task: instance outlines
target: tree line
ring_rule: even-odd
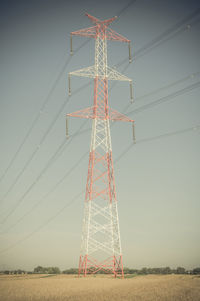
[[[200,267],[195,268],[191,270],[187,270],[183,267],[178,267],[175,269],[171,269],[170,267],[150,268],[144,267],[141,269],[134,269],[125,267],[124,270],[124,274],[149,275],[147,274],[185,274],[200,275]],[[1,271],[1,273],[8,274],[62,274],[78,274],[78,269],[76,268],[72,268],[61,271],[58,267],[47,267],[37,266],[34,270],[30,272],[30,271],[21,270],[21,269],[10,271],[9,270]],[[101,270],[97,273],[99,274],[103,274],[106,272],[102,270]]]
[[[177,267],[176,269],[172,269],[169,267],[150,268],[148,268],[144,267],[141,269],[136,269],[124,268],[124,274],[136,274],[140,275],[155,274],[165,274],[163,275],[170,274],[200,274],[200,268],[195,268],[192,270],[187,270],[183,267]]]

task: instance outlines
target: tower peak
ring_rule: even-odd
[[[107,26],[109,26],[116,18],[117,20],[117,16],[111,18],[106,20],[101,21],[101,20],[87,13],[85,15],[93,22],[91,23],[97,24],[101,24]]]

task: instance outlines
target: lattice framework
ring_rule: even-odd
[[[115,277],[118,276],[124,277],[123,269],[122,254],[120,235],[116,193],[115,184],[110,131],[110,120],[130,122],[135,122],[126,116],[108,107],[108,80],[113,80],[128,81],[132,88],[132,80],[113,69],[107,66],[107,40],[114,40],[128,43],[129,47],[129,53],[130,55],[130,41],[108,27],[117,17],[102,21],[88,14],[85,15],[96,25],[89,28],[79,30],[71,33],[71,54],[72,52],[72,36],[77,35],[95,38],[95,65],[75,71],[69,73],[69,94],[71,94],[70,79],[71,75],[94,78],[94,101],[93,106],[73,113],[67,114],[67,116],[93,119],[90,150],[84,209],[84,214],[82,231],[81,252],[79,262],[79,275],[85,275],[93,273],[97,273],[102,270],[109,273],[113,273]],[[131,60],[129,55],[129,61]]]

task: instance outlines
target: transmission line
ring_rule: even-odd
[[[47,97],[45,100],[43,105],[38,115],[32,124],[32,125],[26,135],[22,143],[15,154],[8,167],[6,170],[5,174],[6,174],[9,168],[10,168],[21,149],[32,131],[35,125],[39,119],[46,105],[46,104],[49,100],[49,98],[53,92],[57,84],[65,70],[66,66],[69,64],[70,58],[69,58],[67,62],[65,64],[58,76]],[[181,26],[195,17],[200,13],[200,9],[197,9],[197,10],[179,22],[174,26],[166,31],[161,35],[147,44],[142,48],[136,52],[135,56],[139,55],[141,52],[158,42],[163,36],[163,35],[167,35],[173,31],[174,31],[176,27],[180,27]],[[25,166],[19,174],[4,196],[3,197],[2,201],[12,189],[23,173],[24,171],[30,163],[34,156],[33,154],[32,159],[28,159],[28,160],[25,165]],[[55,117],[56,120],[51,123],[49,130],[47,130],[43,140],[44,141],[46,137],[55,123],[58,117]],[[122,14],[129,6],[135,2],[136,1],[131,1],[128,5],[119,12],[119,14]],[[74,52],[78,52],[82,47],[86,45],[88,41],[86,41]],[[60,107],[60,111],[66,105],[64,104]],[[117,64],[117,66],[122,65],[122,61],[121,63]],[[36,152],[36,150],[33,152],[36,154],[38,150],[38,147]],[[124,70],[128,67],[127,65]],[[0,180],[1,181],[2,177]]]
[[[20,198],[18,199],[16,203],[10,211],[6,216],[1,222],[2,223],[4,223],[7,219],[16,209],[21,203],[24,199],[25,197],[32,189],[38,181],[39,179],[53,162],[53,158],[54,160],[58,154],[64,150],[64,147],[66,143],[66,137],[59,146],[56,151],[53,155],[48,161],[45,167],[44,167],[39,175],[28,188]]]
[[[200,19],[196,20],[192,21],[194,22],[189,22],[191,23],[184,26],[186,27],[181,28],[176,32],[168,37],[164,38],[164,39],[159,41],[146,50],[144,49],[145,50],[135,56],[135,59],[138,59],[143,56],[147,53],[148,53],[160,45],[169,40],[175,37],[181,33],[186,31],[190,31],[192,27],[200,22]]]
[[[195,72],[197,73],[193,73],[188,75],[173,82],[161,87],[157,89],[152,91],[152,92],[147,93],[136,98],[135,97],[135,101],[139,101],[143,100],[143,99],[153,95],[164,90],[171,88],[177,85],[185,82],[186,81],[193,79],[198,76],[200,75],[200,72]]]
[[[172,136],[178,135],[181,134],[188,132],[195,131],[200,129],[200,124],[197,124],[196,126],[185,128],[187,129],[179,130],[167,133],[152,137],[148,138],[144,138],[144,139],[137,140],[137,144],[141,144],[143,143],[152,141],[161,139],[162,138],[166,138]],[[133,147],[137,145],[132,143],[116,158],[115,162],[117,162]]]
[[[14,182],[10,187],[6,193],[3,198],[3,200],[12,189],[19,179],[24,172],[25,170],[31,162],[41,145],[44,141],[46,137],[51,130],[51,129],[55,123],[55,122],[63,109],[63,105],[65,106],[65,103],[60,107],[60,109],[58,113],[52,122],[50,126],[46,132],[45,133],[39,145],[33,153],[21,171],[18,175]],[[135,0],[134,1],[130,1],[122,10],[118,12],[118,16],[122,14],[123,14],[123,12],[135,2],[137,1]],[[87,44],[88,41],[85,41],[78,49],[78,50]],[[66,66],[65,65],[60,75],[61,76],[65,70]],[[58,78],[54,85],[55,87],[60,78]],[[56,88],[54,87],[53,86],[52,91]],[[88,86],[92,83],[90,83],[86,85]],[[79,90],[82,90],[80,87]],[[67,65],[69,63],[68,61]],[[43,107],[42,109],[44,109]]]
[[[152,106],[153,105],[160,104],[160,103],[168,100],[172,98],[173,97],[177,96],[186,92],[192,88],[195,88],[196,86],[196,84],[192,85],[176,92],[166,96],[167,97],[160,98],[162,99],[157,100],[150,104],[148,104],[139,108],[138,109],[140,112]],[[195,76],[199,74],[199,72],[198,72],[184,78],[177,81],[175,82],[178,83],[182,82],[182,81],[190,78],[194,78]],[[130,114],[136,112],[137,114],[137,109],[131,112],[127,113]],[[80,129],[79,130],[80,132],[81,128],[85,125],[81,125]],[[90,130],[85,129],[84,132]],[[174,85],[174,83],[173,83],[169,85]],[[153,92],[150,93],[151,95]],[[145,96],[148,95],[147,93]],[[168,84],[167,86],[169,86]],[[160,90],[159,88],[158,90]],[[155,93],[155,90],[154,92]]]
[[[146,54],[150,51],[166,41],[186,30],[190,30],[192,26],[193,26],[200,22],[200,19],[192,21],[195,18],[200,14],[200,8],[196,9],[192,14],[190,14],[186,17],[165,31],[157,37],[146,44],[136,51],[135,50],[135,54],[133,53],[132,52],[132,57],[136,60],[140,57]],[[127,58],[126,58],[122,60],[122,61],[115,65],[115,67],[118,67],[122,65],[127,62]],[[186,26],[182,28],[181,28],[185,23],[186,25]],[[190,22],[190,24],[186,23]]]
[[[82,191],[82,192],[78,194],[68,203],[63,207],[54,215],[48,219],[45,223],[46,224],[44,224],[40,226],[35,230],[20,240],[18,241],[14,244],[9,247],[4,249],[0,251],[0,254],[5,252],[12,248],[13,248],[24,241],[28,239],[36,233],[38,232],[48,224],[54,219],[62,213],[64,209],[65,209],[71,205],[73,203],[82,195],[84,191]]]
[[[31,126],[28,131],[19,147],[13,157],[8,166],[3,174],[0,179],[0,183],[2,179],[3,179],[14,162],[17,156],[21,150],[31,133],[41,116],[54,91],[64,72],[71,59],[71,57],[69,57],[59,73],[53,85],[43,103],[40,109],[38,114],[32,123]],[[65,106],[69,101],[69,97],[61,106],[57,114],[53,120],[49,127],[43,136],[39,144],[25,164],[23,168],[19,174],[17,176],[14,181],[10,186],[6,193],[4,195],[0,202],[3,201],[8,194],[13,188],[20,178],[35,156],[39,149],[41,145],[42,144],[53,127],[58,118],[60,113],[61,113]],[[123,8],[118,12],[118,16],[124,13],[125,10],[129,7],[136,2],[136,0],[132,0]],[[87,40],[79,46],[74,52],[75,54],[91,40]],[[74,95],[79,92],[84,88],[89,86],[91,83],[90,81],[89,83],[77,89],[73,94]]]
[[[0,178],[0,182],[2,181],[13,164],[16,158],[20,152],[25,143],[35,127],[37,123],[41,117],[45,109],[47,104],[48,104],[55,89],[57,85],[64,73],[66,68],[70,62],[71,58],[72,57],[69,57],[62,68],[61,69],[57,77],[49,91],[46,97],[43,102],[41,107],[37,115],[33,121],[25,136],[11,160],[7,167],[3,173]],[[79,51],[86,43],[84,42],[85,43],[75,50],[75,53]]]
[[[15,247],[19,244],[25,241],[31,237],[42,229],[58,216],[68,207],[73,203],[78,200],[79,197],[82,196],[85,191],[86,190],[83,190],[74,197],[70,202],[66,204],[55,214],[49,218],[46,222],[41,225],[36,229],[29,234],[24,237],[13,244],[4,249],[0,250],[0,254],[4,253]],[[149,138],[141,139],[142,140],[137,140],[137,144],[141,144],[142,143],[156,140],[172,136],[185,133],[187,132],[194,131],[198,130],[200,128],[200,124],[195,125],[197,126],[190,127],[182,130],[176,131],[171,132],[167,133],[157,136]],[[118,156],[114,163],[118,163],[125,154],[134,146],[136,146],[136,144],[131,143],[122,153],[122,154]]]
[[[152,102],[144,105],[140,107],[129,112],[126,113],[129,114],[129,115],[133,113],[135,114],[150,108],[165,102],[171,100],[171,99],[179,96],[183,94],[193,90],[199,87],[200,87],[200,80],[199,82],[192,84],[184,88],[174,92],[170,94]]]
[[[121,16],[130,6],[134,4],[137,0],[133,0],[131,1],[122,9],[117,13],[117,17]]]
[[[68,97],[61,105],[59,109],[54,118],[45,132],[42,137],[39,143],[31,155],[26,162],[24,166],[20,172],[18,174],[14,181],[10,186],[0,201],[2,202],[6,197],[9,193],[14,187],[21,177],[27,168],[30,164],[37,153],[47,137],[50,132],[58,119],[60,115],[63,111],[67,103],[69,102],[70,98]],[[92,83],[90,83],[85,85],[84,85],[79,88],[73,93],[74,95],[87,87]]]
[[[70,176],[70,175],[78,166],[85,158],[88,154],[88,152],[86,152],[67,172],[54,186],[54,187],[49,190],[41,199],[37,202],[23,215],[14,223],[4,231],[1,232],[1,234],[5,234],[23,220],[23,219],[34,211],[49,195],[53,193],[60,184],[64,182],[64,180]]]
[[[30,135],[36,124],[40,118],[44,110],[46,105],[49,101],[49,99],[54,91],[56,86],[65,70],[66,67],[69,63],[70,59],[69,57],[67,61],[61,70],[58,76],[48,94],[38,114],[34,120],[33,121],[28,131],[13,157],[10,162],[0,179],[0,183],[5,176],[12,165],[23,146]],[[180,27],[184,24],[188,22],[195,17],[200,13],[200,9],[197,9],[197,10],[188,16],[171,28],[166,31],[161,35],[144,46],[135,53],[135,58],[145,51],[150,47],[154,45],[158,42],[162,40],[163,36],[168,35],[172,32],[178,27]],[[118,15],[120,15],[132,4],[136,2],[137,1],[131,1],[128,5],[119,12]],[[88,43],[87,39],[83,44],[74,51],[75,53],[77,52]],[[116,65],[117,66],[119,66],[123,64],[123,63],[128,60],[126,59]],[[194,21],[194,24],[198,23],[200,20],[196,20],[198,21]],[[187,25],[187,29],[191,29],[191,25],[188,27]]]
[[[199,74],[200,72],[197,72],[176,81],[175,82],[163,87],[151,92],[140,97],[135,100],[140,99],[141,99],[148,96],[149,95],[155,94],[157,92],[164,89],[169,88],[169,86],[173,86],[176,84],[182,83],[185,80],[193,78]],[[153,105],[155,105],[154,103],[160,103],[164,101],[166,101],[172,98],[173,97],[177,96],[177,92],[179,94],[181,91],[181,95],[189,90],[186,88],[181,90],[180,90],[165,97],[154,102],[153,103]],[[75,135],[84,133],[87,131],[89,131],[89,129],[83,130],[81,133],[80,131],[82,127],[83,127],[85,123],[83,123],[80,128],[77,134]],[[139,108],[140,110],[141,111],[150,107],[151,107],[152,103]],[[66,174],[55,186],[56,188],[59,184],[59,182],[62,182],[68,175],[68,171]],[[75,164],[75,166],[79,164],[82,160],[82,156],[81,159]],[[132,112],[129,112],[129,114],[136,111],[137,114],[137,110],[133,110]],[[126,106],[125,108],[122,112],[126,111]],[[51,189],[49,193],[46,193],[48,194],[53,191]],[[42,198],[42,199],[46,197],[46,195]],[[25,215],[23,217],[27,215],[25,213]],[[114,125],[115,124],[111,125],[114,126]],[[84,154],[83,158],[85,156]],[[17,223],[13,224],[16,225],[16,224]],[[112,86],[111,89],[113,88]],[[74,134],[73,136],[75,136]],[[53,190],[55,190],[54,188]],[[20,218],[19,220],[21,220]],[[183,90],[185,91],[182,91]],[[147,108],[146,107],[147,105]],[[71,171],[70,172],[71,174]]]
[[[45,109],[47,104],[50,100],[53,93],[56,87],[66,68],[70,61],[70,59],[69,57],[60,71],[56,79],[46,97],[36,117],[33,121],[24,138],[18,148],[11,160],[3,174],[0,179],[0,183],[6,175],[8,171],[14,162],[19,153],[30,135],[35,127],[35,126],[41,117],[43,112]]]
[[[51,157],[48,161],[47,163],[35,180],[33,182],[24,193],[17,201],[15,205],[14,206],[5,217],[1,222],[2,223],[4,223],[7,219],[17,208],[22,202],[27,195],[33,188],[37,183],[39,180],[43,175],[58,158],[63,152],[65,149],[66,145],[69,145],[72,141],[72,139],[69,140],[69,141],[65,138],[61,144],[59,146],[56,151]],[[80,129],[75,132],[78,133]],[[83,126],[82,124],[80,128],[84,127]],[[88,121],[86,120],[84,124]]]
[[[47,132],[46,131],[46,136],[48,134],[50,130]],[[30,157],[29,163],[32,159]],[[193,14],[193,18],[194,16],[196,14]],[[81,47],[85,46],[83,45],[81,46],[79,47]],[[45,135],[44,140],[46,137]],[[90,84],[91,83],[87,84],[90,85]],[[33,156],[34,158],[34,153]],[[23,170],[25,170],[24,168]],[[134,1],[133,0],[133,2],[134,2]],[[179,22],[179,24],[180,24],[180,23]],[[10,190],[9,189],[9,191],[10,191]]]
[[[140,96],[134,99],[134,102],[137,102],[143,100],[148,97],[157,94],[159,92],[166,90],[179,84],[183,83],[187,81],[195,78],[199,76],[200,74],[200,72],[196,72],[175,81],[159,88],[150,92]],[[125,113],[131,105],[129,102],[124,108],[122,112]],[[170,97],[169,98],[174,96],[171,94],[166,97]],[[127,114],[134,112],[138,109],[136,109],[132,111]],[[179,90],[179,92],[181,91],[183,90]],[[182,92],[185,93],[185,91]],[[144,106],[140,107],[141,108]],[[116,84],[115,82],[114,84]]]

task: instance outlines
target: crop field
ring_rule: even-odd
[[[109,276],[100,275],[94,276],[90,276],[86,278],[78,278],[77,276],[67,275],[0,275],[0,300],[3,301],[57,301],[63,301],[67,300],[74,301],[120,301],[118,300],[136,301],[200,301],[200,277],[192,275],[153,275],[129,277],[125,279],[115,279]]]

